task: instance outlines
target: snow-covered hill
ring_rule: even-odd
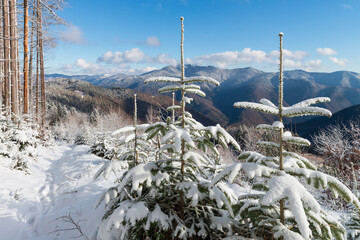
[[[207,98],[203,99],[195,97],[196,104],[190,104],[191,108],[203,114],[210,119],[223,125],[244,123],[249,124],[256,124],[266,122],[270,123],[275,120],[260,114],[252,113],[246,110],[234,110],[232,106],[234,102],[248,100],[256,102],[265,97],[273,102],[277,102],[278,74],[273,72],[266,72],[249,67],[245,68],[229,69],[223,69],[211,66],[206,66],[186,65],[185,73],[187,77],[198,76],[207,76],[216,79],[221,83],[220,87],[215,88],[206,84],[201,86],[202,90],[206,93]],[[336,112],[353,105],[360,104],[360,74],[348,71],[341,71],[330,73],[307,72],[302,70],[284,71],[285,90],[284,101],[284,105],[291,105],[300,100],[316,97],[330,97],[332,101],[323,105],[332,112]],[[49,79],[54,79],[58,77],[75,79],[89,82],[96,85],[111,88],[128,88],[140,92],[152,95],[157,94],[157,89],[162,85],[159,83],[148,85],[143,82],[150,77],[162,76],[179,77],[181,72],[179,67],[168,66],[161,69],[138,75],[130,75],[118,74],[110,76],[97,75],[95,76],[68,76],[55,74],[46,76]],[[307,118],[297,119],[298,122],[307,120]]]

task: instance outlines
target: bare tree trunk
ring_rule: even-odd
[[[10,50],[9,31],[9,1],[7,0],[2,0],[3,20],[3,30],[4,42],[3,40],[4,48],[3,54],[4,64],[4,100],[5,104],[6,114],[9,114],[10,100],[9,88],[10,84],[10,77],[9,79],[10,71],[10,58],[9,60],[10,55],[9,50]]]
[[[28,83],[29,85],[28,76],[28,55],[29,51],[28,46],[28,0],[24,0],[24,38],[23,43],[24,53],[23,72],[24,79],[23,96],[24,99],[23,100],[24,104],[23,109],[24,114],[28,114],[29,103],[28,102],[29,99],[28,94]]]
[[[137,125],[137,96],[138,95],[134,94],[134,125],[133,123],[134,127],[134,137],[135,135],[134,140],[134,165],[138,165],[138,158],[137,141],[137,129],[136,131]]]
[[[0,114],[2,115],[3,104],[3,100],[4,78],[4,60],[3,58],[1,62],[0,60]],[[2,29],[3,25],[3,14],[1,8],[0,9],[0,29]],[[0,32],[0,46],[3,46],[3,40],[4,42],[3,33],[1,30]],[[0,47],[0,57],[1,59],[4,54],[3,53],[4,50],[3,47]],[[1,5],[1,1],[0,3]]]
[[[10,57],[11,62],[10,66],[11,70],[11,111],[13,119],[19,114],[18,107],[18,101],[17,76],[17,61],[16,63],[17,57],[16,58],[17,53],[17,49],[16,28],[16,10],[15,8],[16,4],[16,0],[10,0],[10,4],[9,8],[10,12]]]
[[[23,112],[21,110],[22,105],[21,104],[21,92],[20,75],[20,68],[19,51],[19,44],[17,32],[17,28],[16,28],[16,32],[15,36],[16,42],[16,66],[17,84],[16,88],[17,86],[18,105],[18,111],[19,113]],[[15,18],[16,23],[15,26],[17,27],[17,18]],[[15,12],[17,11],[15,6]]]
[[[42,105],[41,116],[41,125],[44,130],[45,122],[46,111],[45,100],[45,79],[44,66],[43,49],[42,30],[42,24],[41,7],[40,2],[41,1],[37,0],[38,12],[38,17],[39,41],[39,47],[40,63],[40,67],[41,87],[41,101]]]
[[[37,0],[36,22],[36,26],[37,32],[36,31],[37,36],[36,43],[36,65],[36,98],[35,96],[36,105],[35,103],[36,109],[36,120],[38,124],[39,122],[39,59],[40,53],[39,55],[40,50],[39,43],[40,34],[39,27],[39,20],[38,22],[39,14],[39,8],[38,10],[39,5],[39,1]]]
[[[282,124],[283,120],[282,112],[283,106],[283,34],[281,33],[279,34],[280,40],[280,52],[279,79],[279,120]],[[281,128],[279,132],[279,139],[280,143],[279,154],[280,170],[283,170],[283,139],[282,141],[283,133],[283,129]],[[280,222],[285,225],[285,200],[281,198],[280,203]],[[279,238],[282,240],[283,238],[284,237]]]
[[[32,89],[33,85],[32,82],[33,72],[32,74],[33,68],[33,61],[34,55],[33,57],[34,39],[34,30],[35,32],[34,23],[35,19],[34,17],[36,13],[33,9],[32,20],[34,20],[31,25],[30,42],[30,52],[29,63],[28,86],[29,86],[28,93],[29,109],[28,107],[29,113],[32,112],[33,112],[33,105],[32,100],[31,102],[33,92]]]

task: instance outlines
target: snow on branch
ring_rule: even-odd
[[[270,190],[265,194],[261,200],[261,203],[267,206],[271,205],[282,199],[287,198],[289,202],[291,210],[298,225],[300,233],[305,239],[309,239],[311,235],[311,230],[310,230],[303,204],[308,208],[309,208],[316,213],[319,213],[321,208],[319,204],[315,199],[296,178],[286,174],[286,175],[271,178],[268,183]],[[293,191],[294,188],[297,191]]]
[[[279,130],[284,128],[284,127],[283,123],[279,121],[274,121],[272,125],[266,124],[260,124],[255,128],[259,130],[264,130],[279,131]]]
[[[212,136],[213,137],[217,140],[219,140],[224,144],[222,145],[226,146],[226,144],[230,143],[239,151],[241,151],[240,145],[237,142],[227,131],[218,124],[216,126],[212,126],[206,127],[203,129],[206,130],[210,132]]]
[[[220,181],[222,180],[226,177],[228,177],[229,182],[232,182],[238,174],[242,167],[242,164],[244,163],[236,163],[231,165],[230,165],[227,167],[214,177],[210,183],[210,187],[212,187]]]
[[[242,169],[244,171],[246,176],[250,178],[265,176],[269,176],[272,172],[277,172],[278,170],[254,163],[237,163],[235,164],[230,165],[224,169],[211,180],[210,187],[211,187],[218,183],[220,181],[227,177],[228,181],[232,182]]]
[[[132,187],[131,192],[136,191],[138,192],[138,195],[141,195],[142,186],[141,188],[140,185],[143,184],[149,187],[150,187],[153,181],[154,175],[153,177],[152,171],[158,169],[158,168],[155,163],[148,162],[150,163],[143,164],[141,163],[130,169],[124,176],[117,187],[119,193],[122,192],[126,185],[127,186],[131,181],[131,185]]]
[[[171,92],[175,92],[182,89],[181,86],[182,85],[170,85],[163,87],[159,89],[158,90],[159,93]]]
[[[300,146],[308,146],[312,145],[309,143],[311,142],[306,139],[299,137],[292,136],[291,132],[288,131],[283,134],[282,139],[283,141],[289,144],[292,144]]]
[[[114,172],[114,174],[121,171],[121,170],[128,169],[129,166],[127,161],[110,161],[105,164],[98,170],[94,176],[94,179],[96,179],[102,174],[105,179],[108,179],[109,175],[110,177],[111,172]]]
[[[187,92],[191,91],[200,90],[200,86],[192,84],[188,84],[190,85],[170,85],[163,87],[158,90],[159,93],[170,92],[174,92],[179,90],[183,90]]]
[[[269,100],[264,98],[262,98],[261,100],[260,98],[260,103],[261,103],[268,106],[275,108],[276,108],[278,107]]]
[[[306,168],[316,171],[316,167],[307,159],[295,153],[286,151],[283,151],[283,155],[286,157],[290,157],[295,158],[299,160],[305,164]]]
[[[329,102],[331,101],[330,98],[326,97],[316,97],[318,98],[313,98],[305,100],[291,106],[292,107],[296,107],[294,108],[301,107],[307,107],[313,104]]]
[[[297,176],[301,176],[307,178],[308,182],[316,188],[324,188],[322,189],[328,188],[332,191],[335,197],[341,196],[345,200],[350,203],[352,203],[360,212],[360,203],[357,197],[342,183],[338,179],[334,177],[321,172],[316,171],[302,168],[284,168],[284,171],[289,174]]]
[[[206,97],[206,94],[202,91],[198,89],[185,89],[184,91],[188,93],[191,93],[196,94],[202,97]]]
[[[256,144],[262,147],[269,148],[280,148],[280,145],[277,143],[270,141],[258,141]]]
[[[155,82],[166,82],[181,83],[181,79],[180,78],[170,77],[165,77],[162,76],[158,77],[151,77],[144,81],[145,85],[146,83]]]
[[[292,231],[286,227],[278,221],[277,220],[277,224],[274,228],[275,234],[274,233],[274,238],[278,238],[283,237],[284,239],[285,240],[304,240],[304,239],[300,234],[293,231]]]
[[[161,225],[163,229],[168,229],[170,225],[170,220],[168,216],[162,212],[160,207],[157,203],[155,206],[155,209],[149,214],[146,225],[145,226],[145,230],[149,230],[150,228],[151,223],[157,223]]]
[[[189,146],[195,149],[196,147],[196,146],[190,135],[189,131],[179,128],[175,128],[175,127],[167,133],[161,140],[161,143],[166,143],[171,140],[174,142],[174,146],[176,151],[179,152],[181,151],[181,143],[183,139],[188,145]]]
[[[130,132],[135,130],[135,127],[133,126],[128,126],[121,128],[113,132],[112,135],[116,135],[122,133]],[[144,130],[149,127],[149,124],[141,124],[136,126],[136,130]]]
[[[179,105],[172,105],[174,106],[170,106],[166,108],[167,111],[178,110],[176,109],[181,109],[181,106]]]
[[[237,108],[243,108],[255,110],[263,112],[269,114],[278,115],[279,113],[278,109],[270,106],[258,103],[248,102],[236,102],[233,106]]]
[[[289,107],[285,108],[284,106],[282,113],[283,116],[286,117],[296,117],[300,116],[317,115],[325,116],[330,117],[332,116],[332,113],[328,110],[323,108],[317,107]]]
[[[202,76],[196,76],[194,77],[187,77],[184,79],[184,83],[200,82],[204,82],[212,84],[216,86],[218,86],[221,84],[218,81],[210,77]]]

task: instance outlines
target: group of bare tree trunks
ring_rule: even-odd
[[[22,114],[32,116],[43,128],[45,124],[46,109],[45,102],[45,83],[44,60],[44,40],[46,37],[44,33],[44,24],[64,23],[54,12],[62,9],[66,0],[22,0],[21,4],[14,0],[0,0],[1,4],[0,39],[0,54],[1,58],[0,65],[0,103],[1,109],[5,109],[5,115],[11,115],[14,121]],[[19,41],[23,40],[23,59],[22,64],[23,68],[22,77],[20,73]],[[33,69],[34,61],[36,61],[35,80],[35,92],[31,90],[34,85],[33,81]],[[21,87],[21,83],[23,83],[22,89],[23,94],[20,93]],[[30,45],[29,42],[29,31],[30,33]],[[22,23],[18,26],[18,21]],[[33,55],[36,50],[36,56]],[[20,33],[23,32],[22,38]]]

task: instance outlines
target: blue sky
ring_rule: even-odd
[[[68,7],[58,14],[68,22],[69,26],[57,27],[58,40],[55,48],[46,50],[46,64],[48,73],[81,74],[113,74],[117,73],[138,74],[169,65],[176,65],[180,58],[180,17],[184,16],[185,34],[185,53],[186,63],[201,65],[212,65],[223,68],[253,67],[266,71],[277,71],[278,32],[284,32],[285,70],[300,69],[310,71],[329,72],[341,70],[360,71],[360,1],[354,0],[156,0],[149,1],[139,0],[68,0]]]

